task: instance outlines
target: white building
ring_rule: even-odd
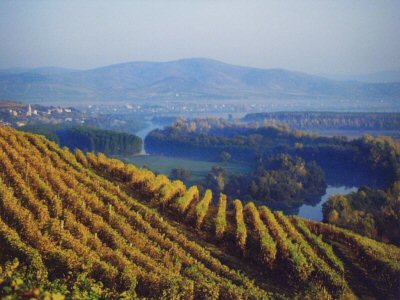
[[[32,116],[32,109],[30,103],[28,106],[28,110],[26,114],[26,116]]]

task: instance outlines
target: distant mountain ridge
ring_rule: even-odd
[[[392,83],[366,83],[334,80],[298,72],[289,71],[282,69],[262,69],[232,65],[209,59],[194,58],[165,62],[133,62],[114,65],[88,70],[73,70],[58,68],[42,68],[17,72],[0,71],[0,98],[13,99],[22,101],[39,102],[60,101],[113,102],[141,100],[154,101],[171,100],[175,101],[206,100],[247,100],[262,101],[266,99],[301,99],[336,100],[343,99],[350,100],[355,99],[365,101],[378,101],[382,99],[398,102],[400,98],[400,82]]]

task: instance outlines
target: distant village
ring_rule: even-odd
[[[0,105],[0,125],[4,126],[21,127],[30,124],[44,123],[53,124],[58,124],[66,122],[69,122],[77,124],[83,124],[85,121],[85,114],[71,107],[49,107],[37,105],[30,105],[32,104],[25,105],[20,103],[8,101],[2,101]]]
[[[206,103],[186,103],[168,102],[161,104],[132,103],[101,105],[93,105],[83,106],[78,109],[73,107],[50,106],[46,106],[35,104],[26,104],[14,101],[0,100],[0,126],[10,126],[16,128],[27,126],[46,125],[77,126],[82,125],[130,133],[134,133],[149,125],[148,121],[156,116],[164,125],[166,119],[170,122],[179,116],[188,117],[196,117],[201,115],[235,118],[243,116],[246,112],[258,112],[267,110],[264,104],[252,104],[238,103],[234,104]]]

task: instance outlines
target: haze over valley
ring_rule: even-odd
[[[0,0],[0,299],[151,299],[177,300],[286,299],[400,299],[400,6],[398,1],[231,0],[205,1],[158,0],[118,1],[101,0],[41,1]]]
[[[313,75],[281,69],[265,69],[237,66],[209,59],[194,58],[167,62],[136,62],[113,65],[84,71],[55,68],[44,68],[0,71],[0,97],[4,99],[18,99],[27,103],[58,104],[67,103],[77,105],[88,104],[131,103],[146,102],[162,104],[166,102],[234,103],[246,101],[250,104],[274,105],[276,109],[284,109],[284,104],[303,106],[305,110],[310,109],[389,111],[399,111],[400,82],[382,83],[378,82],[370,83],[359,81],[339,81]]]

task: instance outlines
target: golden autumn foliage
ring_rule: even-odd
[[[389,297],[398,291],[400,268],[400,250],[335,227],[273,212],[266,207],[257,207],[252,203],[243,204],[240,200],[231,201],[222,193],[214,205],[210,189],[201,194],[196,185],[188,188],[179,180],[171,181],[166,175],[155,175],[152,171],[109,158],[103,154],[85,153],[78,150],[74,154],[39,136],[0,127],[0,260],[15,257],[30,265],[38,278],[61,278],[69,272],[83,274],[111,291],[109,295],[117,295],[129,298],[171,299],[264,299],[305,294],[321,287],[330,297],[339,298],[352,291],[344,275],[349,265],[359,264],[369,269],[380,291]],[[273,290],[282,289],[282,295],[270,292],[269,287],[277,283],[270,278],[278,274],[285,279],[286,290],[279,286]],[[337,254],[336,245],[355,255],[340,260],[348,252]],[[242,267],[250,262],[254,271]],[[187,214],[192,214],[193,218],[186,218]]]

